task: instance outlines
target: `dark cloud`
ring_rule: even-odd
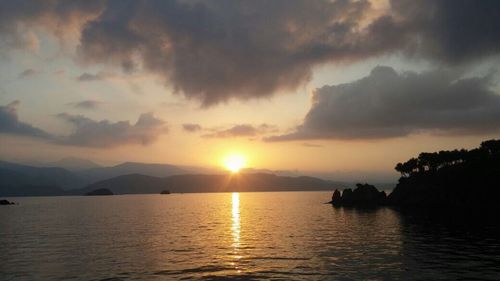
[[[23,122],[19,120],[17,113],[17,108],[21,102],[15,101],[5,106],[0,106],[0,133],[3,133],[17,135],[32,137],[45,138],[50,138],[50,135],[44,131],[29,124]]]
[[[385,53],[402,52],[411,56],[425,57],[440,61],[455,63],[498,53],[500,49],[500,1],[493,0],[479,1],[464,0],[424,1],[405,0],[391,2],[392,10],[365,26],[359,24],[371,13],[369,1],[291,1],[287,0],[242,2],[217,0],[185,2],[177,1],[109,2],[103,14],[87,25],[82,35],[80,50],[83,57],[87,60],[99,62],[105,61],[127,63],[139,59],[144,68],[168,79],[176,89],[184,93],[187,97],[200,99],[204,105],[209,105],[235,97],[243,99],[268,96],[277,91],[294,89],[311,78],[311,68],[318,64],[334,61],[356,60]]]
[[[35,0],[21,0],[17,1],[0,1],[0,50],[8,50],[22,48],[35,50],[38,46],[38,38],[34,32],[45,29],[62,40],[68,34],[73,34],[80,31],[83,24],[94,17],[98,16],[105,4],[105,1],[98,1],[76,0],[72,1],[56,0],[39,1]]]
[[[100,106],[101,102],[94,100],[84,100],[82,101],[69,104],[76,108],[81,109],[94,110],[98,108]]]
[[[202,129],[201,125],[192,123],[182,124],[183,129],[188,132],[196,132],[202,130]]]
[[[35,26],[39,29],[45,28],[57,35],[68,33],[81,35],[77,53],[84,63],[107,63],[119,66],[127,73],[142,70],[155,74],[188,98],[199,99],[205,107],[234,98],[243,99],[267,97],[281,90],[293,90],[311,78],[313,66],[331,62],[349,62],[379,55],[396,53],[452,65],[500,54],[500,1],[494,0],[419,0],[394,0],[386,14],[375,15],[368,0],[273,0],[235,1],[231,0],[153,1],[118,0],[98,1],[18,0],[20,1],[0,1],[0,43],[22,41],[24,34]],[[81,81],[99,80],[98,74],[86,74],[81,75]]]
[[[163,120],[154,117],[153,113],[147,113],[141,114],[136,123],[132,125],[129,121],[125,121],[111,122],[107,120],[96,121],[81,115],[75,115],[64,113],[56,115],[60,118],[70,123],[74,128],[73,132],[66,136],[55,136],[18,119],[17,108],[21,102],[15,101],[5,106],[0,106],[0,134],[8,134],[40,138],[53,143],[64,145],[68,145],[103,148],[129,144],[135,144],[148,145],[155,141],[159,136],[168,132],[168,128]]]
[[[31,69],[27,69],[20,73],[19,72],[18,78],[21,79],[31,77],[39,73],[37,70],[33,69],[29,68]]]
[[[381,19],[385,22],[384,28],[379,30],[379,33],[384,33],[390,36],[390,40],[397,40],[396,38],[404,37],[406,41],[404,45],[405,50],[409,55],[425,56],[440,61],[453,64],[470,61],[475,59],[492,55],[498,55],[500,51],[500,1],[492,0],[475,1],[471,0],[422,0],[418,1],[410,0],[391,0],[391,11],[392,17]]]
[[[203,137],[212,138],[223,138],[244,137],[251,137],[277,131],[276,127],[271,125],[266,124],[262,124],[258,126],[254,126],[249,124],[238,124],[226,129],[217,129],[212,131],[214,132],[207,134],[203,135]]]
[[[91,74],[86,72],[77,77],[77,80],[80,82],[86,82],[99,81],[107,79],[112,77],[113,75],[112,73],[100,72],[99,72],[95,74]]]
[[[500,95],[493,91],[490,77],[459,78],[454,73],[434,71],[419,73],[409,72],[398,74],[392,68],[379,66],[373,69],[369,76],[351,83],[322,87],[314,93],[312,106],[301,125],[293,133],[266,138],[270,141],[278,141],[312,139],[366,139],[398,137],[422,131],[444,134],[481,134],[500,130]]]
[[[141,114],[137,122],[133,125],[128,121],[111,122],[107,120],[96,121],[80,115],[74,115],[62,113],[57,116],[74,126],[74,131],[68,136],[58,138],[56,142],[60,144],[69,145],[93,147],[110,147],[128,144],[136,144],[147,145],[152,143],[161,135],[167,132],[167,128],[165,122],[154,117],[153,113],[147,113]]]
[[[332,59],[348,59],[383,51],[380,47],[367,42],[353,47],[364,35],[356,34],[359,21],[370,6],[367,1],[326,1],[316,0],[300,1],[278,0],[271,3],[267,1],[253,1],[245,2],[218,0],[211,1],[109,1],[103,13],[97,18],[86,25],[82,33],[79,53],[85,62],[108,62],[120,65],[138,65],[165,78],[177,90],[183,93],[189,98],[197,98],[205,105],[211,105],[235,97],[243,99],[268,96],[277,91],[294,89],[311,78],[311,66]]]

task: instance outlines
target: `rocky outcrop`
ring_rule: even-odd
[[[341,205],[342,196],[340,191],[336,189],[333,194],[332,197],[332,199],[330,203],[334,205]]]
[[[3,199],[4,200],[0,200],[0,205],[13,205],[16,203],[12,202],[11,202],[7,200]]]
[[[386,205],[387,197],[385,191],[378,191],[376,187],[372,185],[366,184],[357,184],[355,189],[353,190],[349,188],[343,190],[342,194],[337,190],[334,191],[332,198],[331,204],[336,207],[375,207],[379,206]]]
[[[165,190],[161,191],[160,195],[161,194],[166,195],[164,194],[168,194],[172,193],[168,190]]]
[[[106,188],[101,188],[89,192],[84,195],[89,196],[95,196],[110,195],[114,195],[113,192]]]

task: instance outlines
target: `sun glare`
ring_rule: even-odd
[[[246,164],[246,160],[244,156],[243,155],[235,154],[231,154],[224,159],[224,164],[225,168],[233,173],[237,173],[238,172],[243,168],[244,168]]]

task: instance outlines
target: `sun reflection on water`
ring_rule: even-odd
[[[233,254],[234,262],[233,264],[238,271],[240,271],[236,262],[242,257],[239,255],[240,241],[240,206],[240,202],[239,193],[235,192],[233,193],[232,194],[232,221],[231,232],[233,240],[232,246],[233,250]]]
[[[231,230],[233,238],[233,248],[235,251],[239,248],[240,244],[240,220],[239,199],[239,193],[236,192],[232,194],[232,225]]]

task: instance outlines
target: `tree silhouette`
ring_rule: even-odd
[[[470,150],[463,149],[459,150],[432,152],[434,153],[424,152],[419,154],[418,158],[412,158],[406,162],[397,164],[394,169],[399,172],[404,177],[409,177],[418,173],[422,174],[429,173],[434,173],[443,168],[449,167],[466,163],[477,161],[485,161],[490,158],[496,158],[500,157],[500,140],[489,140],[481,143],[481,147]]]

